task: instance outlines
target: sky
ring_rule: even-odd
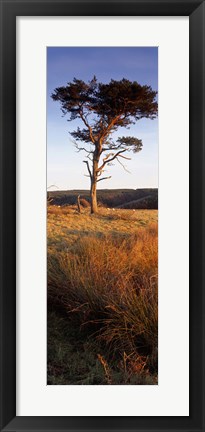
[[[95,75],[99,82],[108,83],[111,79],[118,80],[125,78],[143,85],[150,85],[154,91],[158,91],[158,49],[153,47],[47,47],[47,186],[49,190],[90,189],[90,180],[87,176],[86,166],[83,162],[85,156],[85,152],[78,153],[72,142],[72,138],[69,133],[82,125],[80,119],[69,123],[60,108],[60,103],[52,100],[51,95],[56,87],[66,86],[68,82],[72,82],[74,77],[88,82]],[[120,136],[133,136],[142,140],[143,146],[142,150],[136,154],[130,153],[126,154],[133,159],[126,161],[127,172],[117,163],[108,169],[105,175],[112,175],[111,179],[100,182],[99,189],[133,188],[131,189],[158,187],[158,119],[141,119],[128,129],[121,128],[113,135],[114,139]]]

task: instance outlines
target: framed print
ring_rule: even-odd
[[[43,1],[8,2],[1,0],[2,43],[1,48],[1,143],[2,178],[1,233],[1,312],[2,316],[1,349],[1,430],[137,430],[204,431],[204,342],[203,338],[204,326],[204,232],[203,228],[204,206],[204,85],[204,1],[97,2]]]

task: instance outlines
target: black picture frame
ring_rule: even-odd
[[[0,159],[1,163],[1,219],[0,223],[1,233],[0,258],[1,266],[1,412],[1,431],[90,431],[94,430],[107,431],[115,430],[124,431],[174,431],[199,432],[205,430],[204,416],[205,412],[204,401],[205,388],[204,323],[205,308],[204,301],[204,260],[205,232],[204,228],[205,184],[204,180],[205,174],[204,118],[205,110],[205,68],[204,64],[205,32],[205,2],[200,0],[155,0],[111,1],[25,0],[0,0],[1,12],[1,86],[0,90],[1,112],[1,155]],[[190,415],[186,417],[95,417],[95,411],[91,417],[16,417],[16,410],[16,16],[86,16],[189,16],[190,28],[190,131],[190,254]]]

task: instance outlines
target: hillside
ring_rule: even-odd
[[[158,209],[158,189],[150,189],[106,189],[98,190],[97,195],[99,204],[100,204],[106,207],[130,209]],[[82,199],[86,199],[88,202],[90,199],[90,194],[89,190],[70,190],[66,191],[53,191],[47,193],[52,200],[51,205],[58,205],[62,206],[67,205],[72,205],[76,203],[77,197],[79,194]]]

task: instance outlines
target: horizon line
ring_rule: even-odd
[[[124,188],[120,187],[122,188],[107,188],[97,189],[97,193],[98,191],[107,190],[137,190],[154,189],[158,189],[158,187],[149,187],[131,188]],[[48,192],[53,192],[51,191],[58,192],[75,191],[86,191],[90,192],[90,191],[89,187],[88,189],[75,188],[77,189],[47,189]]]

